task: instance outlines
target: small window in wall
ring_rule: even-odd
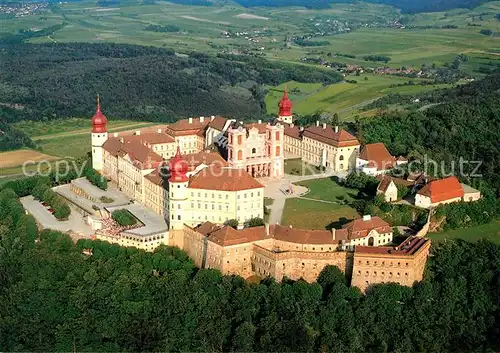
[[[252,154],[255,154],[256,152],[256,148],[252,148],[251,152],[252,150]]]
[[[181,215],[179,215],[177,216],[178,220],[181,220]]]

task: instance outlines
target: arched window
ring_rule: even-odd
[[[239,135],[238,138],[238,144],[241,145],[242,143],[242,135]]]
[[[252,148],[252,154],[255,154],[256,152],[256,148]]]
[[[242,161],[240,160],[244,159],[242,157],[242,150],[238,150],[238,160]]]
[[[280,146],[276,146],[276,156],[280,156],[280,151],[281,153],[280,149]]]
[[[228,158],[231,159],[232,159],[232,150],[229,150],[229,153]]]
[[[340,155],[339,160],[342,161],[344,160],[344,156],[342,155]]]
[[[279,141],[280,139],[280,132],[278,131],[276,131],[276,140]]]

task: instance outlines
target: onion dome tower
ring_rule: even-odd
[[[172,230],[182,230],[183,228],[187,202],[188,194],[188,182],[189,180],[187,176],[188,168],[188,164],[183,158],[180,151],[180,147],[178,146],[176,155],[171,160],[169,164],[170,177],[169,180],[169,228]]]
[[[279,112],[278,119],[283,122],[290,124],[293,122],[292,103],[292,102],[288,97],[287,91],[286,87],[285,87],[283,96],[278,106],[279,106]]]
[[[107,127],[106,129],[107,120],[106,116],[101,112],[100,101],[99,95],[97,95],[97,103],[96,112],[92,119],[91,144],[92,142],[92,167],[96,170],[101,171],[103,168],[103,144],[107,141],[108,137]]]

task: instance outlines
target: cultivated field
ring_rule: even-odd
[[[22,165],[26,162],[31,162],[52,161],[58,158],[44,153],[33,150],[15,150],[17,151],[0,152],[0,170],[3,170]]]
[[[25,121],[14,124],[15,127],[29,135],[42,150],[46,154],[63,158],[70,157],[74,158],[83,156],[91,150],[90,145],[91,118],[70,118],[53,121],[49,125],[45,122],[39,122]],[[136,122],[125,120],[109,120],[108,125],[109,132],[115,132],[140,129],[154,125],[153,123]]]
[[[292,81],[286,83],[275,87],[268,87],[269,92],[266,98],[266,106],[269,114],[277,114],[277,105],[283,94],[283,91],[286,85],[290,99],[294,102],[293,111],[298,114],[302,115],[313,114],[319,111],[323,112],[337,113],[341,119],[348,120],[357,115],[362,115],[370,114],[359,110],[364,106],[385,95],[390,93],[415,94],[440,88],[452,87],[450,85],[442,84],[421,86],[418,83],[425,80],[415,79],[410,79],[416,83],[411,86],[400,86],[396,87],[393,85],[403,84],[409,82],[408,78],[392,76],[385,76],[366,73],[359,76],[352,75],[346,77],[346,80],[353,80],[358,83],[348,83],[344,82],[325,86],[321,84],[305,84]]]
[[[460,67],[475,78],[485,75],[480,69],[491,68],[500,64],[500,21],[495,17],[500,11],[500,1],[487,3],[471,10],[461,9],[427,14],[401,15],[394,7],[358,2],[352,4],[332,3],[330,9],[314,10],[295,7],[260,8],[246,8],[233,4],[222,6],[187,6],[160,1],[150,4],[139,1],[122,2],[119,6],[98,7],[94,1],[53,3],[50,11],[36,15],[2,20],[2,33],[15,33],[21,30],[34,30],[65,23],[64,27],[49,36],[30,39],[32,43],[51,42],[108,42],[138,44],[172,48],[180,55],[198,51],[212,54],[223,53],[249,53],[275,61],[301,63],[304,57],[334,61],[365,66],[418,67],[422,65],[441,67],[452,62],[461,53],[469,58]],[[300,84],[289,82],[290,88],[299,87],[300,91],[291,94],[295,104],[295,111],[300,114],[310,114],[320,110],[338,113],[342,119],[352,119],[354,115],[371,116],[374,112],[362,112],[359,108],[388,93],[417,93],[447,86],[394,86],[409,80],[400,77],[363,74],[359,77],[347,77],[357,83],[341,83],[324,87],[320,84]],[[283,85],[270,88],[266,101],[268,113],[276,113],[276,104]],[[325,43],[318,46],[300,46],[290,38],[314,35],[310,40]],[[329,26],[336,21],[354,27],[353,31],[335,32]],[[388,63],[364,61],[365,55],[383,55],[391,59]],[[167,26],[175,28],[172,32],[155,31],[153,26]],[[481,29],[491,29],[492,35],[481,35]],[[405,27],[391,26],[396,20],[404,23]],[[343,56],[335,57],[336,52],[356,56],[352,58]],[[442,28],[454,25],[458,28]]]

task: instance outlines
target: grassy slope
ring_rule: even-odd
[[[495,243],[500,244],[500,221],[496,221],[483,225],[462,229],[457,229],[439,233],[429,233],[428,237],[435,241],[442,242],[446,240],[458,239],[462,239],[468,241],[477,241],[481,239],[485,239],[491,241]]]
[[[301,115],[312,114],[319,110],[338,113],[340,118],[345,119],[352,118],[353,115],[360,113],[359,108],[389,93],[415,94],[434,89],[441,88],[450,87],[450,85],[432,85],[424,86],[416,85],[412,86],[392,87],[391,86],[408,82],[409,78],[390,76],[386,76],[371,74],[361,74],[361,76],[347,76],[346,80],[356,80],[357,84],[347,83],[340,83],[334,84],[324,87],[320,84],[302,84],[291,81],[276,87],[269,88],[269,92],[266,98],[266,104],[268,113],[275,114],[277,110],[277,105],[282,96],[282,91],[286,85],[290,94],[289,95],[294,104],[293,109],[294,112]],[[299,93],[290,92],[294,88],[300,89]],[[422,81],[417,79],[411,79],[416,83]]]

